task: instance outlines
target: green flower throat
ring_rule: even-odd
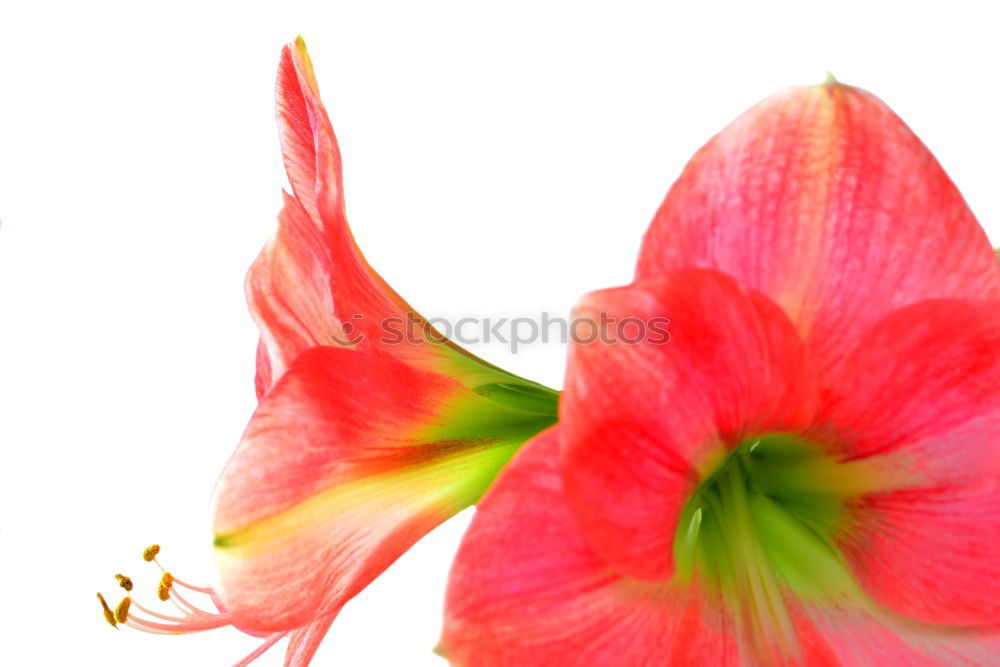
[[[682,511],[674,544],[674,554],[680,579],[696,578],[708,588],[717,591],[725,605],[737,612],[736,617],[758,648],[784,650],[795,635],[786,602],[789,592],[799,597],[829,599],[842,596],[858,596],[858,589],[847,569],[834,539],[850,526],[849,500],[859,494],[870,476],[851,463],[841,463],[812,444],[790,435],[770,435],[746,441],[728,454],[722,463],[705,477]]]

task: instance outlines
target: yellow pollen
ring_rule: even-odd
[[[169,598],[169,593],[173,580],[172,575],[168,572],[164,572],[158,585],[158,596],[160,600],[165,601]]]
[[[148,562],[154,560],[160,551],[160,546],[156,543],[145,548],[143,552],[143,559]]]
[[[98,592],[97,597],[102,607],[105,620],[113,627],[117,630],[117,625],[115,613],[110,608],[106,602],[102,594]]]
[[[123,624],[127,622],[129,609],[131,602],[130,597],[125,596],[117,606],[114,612],[114,616],[116,621]]]
[[[120,574],[116,574],[115,577],[121,587],[128,592],[133,589],[133,583],[130,577]]]

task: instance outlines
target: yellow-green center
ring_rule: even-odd
[[[787,594],[828,599],[841,595],[853,595],[857,589],[833,540],[849,519],[845,502],[857,492],[859,471],[837,461],[817,447],[793,436],[778,434],[749,440],[730,452],[723,462],[702,481],[682,512],[675,540],[675,557],[680,577],[695,577],[719,593],[726,605],[735,611],[752,641],[761,649],[785,651],[794,636],[786,601]]]

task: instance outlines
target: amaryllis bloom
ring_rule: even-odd
[[[506,469],[480,506],[452,569],[441,650],[455,665],[854,665],[995,664],[1000,652],[1000,271],[985,235],[941,167],[908,128],[881,102],[864,91],[831,83],[782,93],[750,110],[698,152],[670,191],[645,239],[634,284],[589,294],[577,309],[580,316],[669,320],[670,340],[572,345],[558,425],[533,439]]]
[[[130,601],[112,611],[101,598],[107,620],[154,632],[191,632],[227,625],[267,639],[242,665],[285,636],[290,638],[285,664],[306,665],[340,608],[425,534],[480,498],[502,466],[527,439],[555,422],[557,393],[493,367],[442,338],[367,265],[346,224],[339,150],[302,39],[283,49],[277,84],[278,116],[283,155],[293,194],[286,194],[277,232],[249,271],[247,289],[251,310],[261,332],[257,364],[258,406],[216,490],[214,527],[219,576],[215,588],[193,586],[165,572],[159,596],[174,603],[181,614],[165,614]],[[204,606],[193,604],[195,595],[209,598]]]

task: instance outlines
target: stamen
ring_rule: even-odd
[[[228,617],[220,616],[216,619],[208,620],[190,620],[179,623],[159,623],[139,618],[133,615],[129,620],[145,628],[156,630],[160,630],[175,633],[186,633],[203,631],[223,627],[230,624]]]
[[[162,620],[174,622],[183,622],[185,618],[162,614],[142,605],[136,601],[132,601],[135,608],[145,614]]]
[[[111,626],[117,629],[117,623],[115,614],[109,607],[102,594],[98,591],[97,597],[102,607],[104,618]]]
[[[674,554],[680,578],[692,573],[717,590],[725,607],[733,614],[734,623],[760,661],[794,665],[801,659],[802,649],[788,601],[788,595],[807,594],[835,598],[859,595],[850,574],[845,570],[832,536],[834,530],[846,520],[845,503],[861,489],[875,488],[871,473],[860,468],[848,469],[823,449],[796,436],[778,433],[744,441],[705,474],[683,510],[675,532]]]
[[[258,648],[248,655],[242,660],[234,665],[234,667],[245,667],[250,664],[259,657],[278,641],[284,637],[288,632],[278,632],[270,635]]]
[[[688,533],[686,537],[687,541],[692,545],[697,542],[698,535],[699,533],[703,514],[703,510],[699,507],[694,513],[690,522],[688,529]]]
[[[125,606],[125,624],[135,629],[156,634],[165,633],[172,634],[203,631],[230,624],[230,616],[220,611],[210,611],[199,608],[182,597],[174,588],[174,584],[178,583],[171,573],[164,568],[156,558],[160,550],[160,546],[155,544],[146,548],[143,553],[144,560],[155,563],[162,572],[157,588],[157,595],[161,601],[171,601],[180,613],[179,617],[160,613],[146,607],[128,597],[128,602]],[[192,589],[214,597],[214,591],[210,588],[192,587]],[[158,621],[151,620],[128,613],[130,607]]]
[[[131,598],[127,596],[122,599],[116,608],[114,613],[116,621],[123,624],[128,621],[128,615],[131,602]]]
[[[157,595],[161,601],[170,601],[179,611],[181,615],[168,615],[149,609],[128,596],[124,597],[113,611],[101,593],[97,594],[104,616],[108,623],[117,629],[120,624],[132,629],[152,634],[181,634],[205,631],[230,625],[232,620],[212,588],[196,586],[176,578],[159,563],[157,556],[160,551],[159,545],[152,544],[143,551],[143,559],[147,562],[152,562],[163,572],[157,586]],[[279,632],[268,636],[259,647],[237,664],[241,666],[247,665],[289,633]],[[186,599],[176,587],[181,587],[209,597],[216,610],[202,609]],[[115,577],[121,587],[128,592],[134,588],[130,577],[117,573]]]
[[[721,518],[734,544],[738,545],[734,564],[740,587],[747,604],[745,611],[752,629],[751,637],[760,655],[766,655],[772,645],[777,645],[783,655],[795,654],[794,632],[777,583],[770,565],[762,549],[751,517],[745,477],[740,460],[735,460],[722,475],[717,486],[723,510]]]
[[[215,612],[207,612],[197,607],[185,599],[175,587],[170,590],[170,601],[180,610],[182,614],[189,615],[195,615],[205,617],[213,617],[218,614]]]
[[[125,624],[128,628],[149,634],[162,635],[175,635],[180,633],[170,631],[151,629],[139,624],[136,619],[130,618],[128,622]]]
[[[687,527],[680,539],[676,541],[675,548],[678,574],[684,579],[690,578],[694,563],[703,514],[703,507],[697,507],[687,522]]]
[[[167,601],[170,597],[170,591],[173,581],[172,575],[168,572],[164,572],[158,585],[158,596],[161,601]]]
[[[195,586],[180,579],[172,575],[172,583],[186,588],[190,590],[208,595],[213,595],[214,591],[212,588]]]

